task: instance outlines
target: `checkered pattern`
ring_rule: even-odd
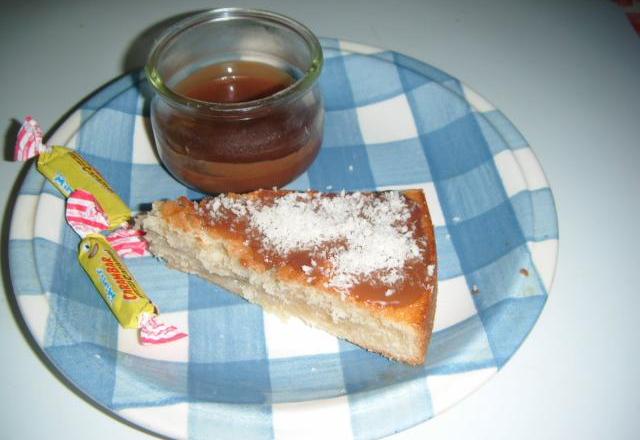
[[[21,310],[36,341],[63,375],[94,401],[139,425],[171,437],[210,438],[378,438],[428,419],[466,396],[500,369],[511,357],[532,328],[545,303],[556,266],[557,228],[553,197],[537,161],[524,139],[500,112],[454,78],[430,66],[397,53],[334,40],[323,40],[326,62],[320,81],[326,105],[326,134],[322,150],[311,168],[289,186],[295,189],[361,190],[418,187],[426,192],[436,228],[441,279],[435,329],[426,366],[418,369],[392,362],[292,320],[286,323],[216,286],[195,277],[170,270],[151,257],[126,261],[135,275],[160,308],[163,319],[189,331],[189,338],[164,346],[139,346],[133,332],[121,329],[76,261],[77,236],[64,222],[64,200],[32,167],[23,183],[15,207],[9,245],[12,280]],[[158,164],[150,141],[146,102],[148,86],[139,73],[116,79],[82,104],[55,133],[50,143],[74,146],[99,169],[134,210],[142,209],[155,199],[199,195],[178,184]]]

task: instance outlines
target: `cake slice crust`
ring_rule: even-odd
[[[203,277],[279,315],[298,317],[308,324],[387,357],[413,365],[423,364],[431,334],[436,303],[437,279],[435,239],[427,205],[422,191],[414,190],[372,193],[344,193],[338,194],[260,190],[244,195],[228,194],[193,202],[185,198],[155,202],[150,212],[140,216],[138,223],[145,232],[152,254],[166,261],[170,267]]]

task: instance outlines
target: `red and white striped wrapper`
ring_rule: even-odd
[[[155,345],[175,341],[189,335],[181,331],[173,325],[169,325],[159,321],[156,315],[144,314],[140,318],[139,339],[140,343],[144,345]]]
[[[43,142],[43,131],[37,122],[30,116],[26,116],[22,125],[18,133],[16,143],[14,149],[14,160],[19,161],[25,161],[40,154],[42,152],[47,150],[47,146]]]
[[[83,239],[87,234],[107,230],[109,227],[109,223],[106,215],[92,194],[82,189],[78,189],[71,193],[67,200],[66,209],[66,220],[78,235]]]
[[[108,218],[93,195],[87,191],[80,189],[71,193],[67,200],[66,209],[66,218],[71,227],[83,238],[88,234],[108,230],[109,226]],[[143,238],[144,234],[143,232],[125,225],[108,235],[106,239],[120,256],[126,258],[145,256],[149,255],[147,242]]]
[[[107,236],[107,240],[120,256],[125,258],[149,256],[148,244],[144,238],[144,234],[141,230],[130,227],[127,225],[116,230]]]

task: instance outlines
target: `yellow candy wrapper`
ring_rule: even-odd
[[[54,146],[46,151],[40,152],[37,161],[37,169],[67,198],[75,189],[83,189],[93,194],[108,218],[109,229],[114,229],[120,226],[131,218],[131,210],[114,191],[100,173],[77,152],[68,148],[60,146]]]
[[[142,325],[141,321],[145,315],[151,316],[158,313],[156,307],[149,299],[121,259],[102,235],[96,233],[87,235],[81,242],[79,249],[78,260],[121,325],[126,328],[138,328]]]
[[[118,255],[118,251],[127,256],[143,256],[147,254],[146,245],[140,231],[126,227],[132,212],[110,186],[101,174],[76,151],[60,146],[49,147],[43,143],[43,131],[33,117],[27,116],[17,136],[13,159],[24,161],[37,156],[37,169],[67,198],[65,216],[69,224],[81,237],[78,256],[79,262],[123,328],[138,329],[139,342],[144,345],[164,344],[189,336],[173,325],[164,322],[158,316],[158,311]],[[98,232],[120,228],[106,237]]]

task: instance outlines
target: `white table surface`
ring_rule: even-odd
[[[608,1],[565,1],[483,0],[377,2],[355,1],[262,1],[225,3],[197,1],[78,1],[35,2],[10,0],[0,3],[0,133],[4,142],[4,159],[0,164],[0,199],[4,208],[2,236],[3,280],[0,302],[0,437],[10,439],[148,439],[154,437],[111,417],[72,391],[44,362],[19,325],[7,276],[6,246],[14,182],[22,166],[8,161],[15,133],[12,121],[32,113],[47,130],[87,94],[116,76],[143,63],[148,29],[176,14],[219,6],[254,6],[278,11],[301,20],[319,35],[343,38],[402,52],[439,67],[468,84],[505,113],[530,142],[548,176],[557,203],[560,231],[560,262],[548,303],[530,336],[508,364],[480,390],[436,418],[396,435],[395,439],[479,439],[636,438],[640,430],[640,346],[637,335],[640,295],[636,278],[640,268],[638,228],[640,172],[640,42],[618,6]]]

